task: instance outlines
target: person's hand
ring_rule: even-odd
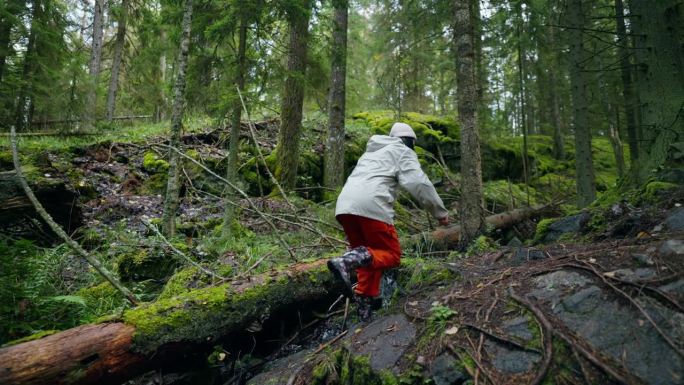
[[[449,223],[449,218],[450,217],[446,216],[445,217],[438,219],[440,225],[443,226],[447,226]]]

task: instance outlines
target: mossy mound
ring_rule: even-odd
[[[166,278],[172,274],[179,264],[177,259],[155,248],[142,248],[135,249],[130,252],[121,254],[116,260],[117,271],[122,279],[126,281],[140,281],[148,279],[153,279],[157,280]]]

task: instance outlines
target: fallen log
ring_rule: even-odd
[[[226,282],[216,285],[184,292],[126,311],[118,322],[84,325],[39,339],[0,349],[0,384],[91,384],[120,383],[190,349],[206,346],[233,334],[243,332],[251,324],[262,321],[274,313],[292,311],[294,305],[323,299],[340,290],[327,270],[324,259],[309,263],[302,263],[291,266],[285,271],[273,271],[249,278]]]
[[[553,207],[549,205],[537,205],[537,206],[515,209],[510,211],[492,215],[485,218],[486,224],[496,229],[503,229],[508,228],[527,219],[537,216],[541,216]],[[461,229],[460,224],[447,227],[439,228],[431,232],[414,235],[411,241],[416,244],[426,241],[431,242],[434,247],[441,248],[448,248],[456,246],[460,243]]]

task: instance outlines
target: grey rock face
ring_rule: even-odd
[[[493,366],[499,371],[506,374],[514,374],[523,373],[532,370],[535,364],[541,360],[541,355],[535,353],[518,350],[514,350],[492,341],[486,341],[484,345],[488,353],[492,354],[494,358],[492,361]]]
[[[551,224],[548,228],[548,230],[543,239],[544,244],[556,241],[564,234],[569,233],[578,233],[584,229],[584,227],[590,218],[590,214],[586,212],[582,212],[582,213],[563,218]]]
[[[458,361],[454,359],[451,355],[444,353],[436,358],[432,363],[430,370],[430,373],[435,385],[461,385],[470,377],[457,365]]]
[[[674,256],[672,255],[684,256],[684,240],[679,240],[673,239],[664,242],[659,249],[659,253],[664,256]]]
[[[388,369],[397,373],[396,363],[410,345],[414,342],[416,335],[416,327],[402,314],[398,315],[393,315],[382,318],[366,326],[357,333],[356,330],[350,330],[349,336],[345,340],[345,344],[351,353],[358,355],[370,355],[370,364],[372,369],[376,371],[384,369]]]

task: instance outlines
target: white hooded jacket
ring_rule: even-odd
[[[352,214],[377,220],[393,225],[394,213],[393,204],[396,199],[397,186],[404,188],[425,208],[429,210],[435,218],[440,219],[445,217],[449,214],[431,182],[422,170],[415,152],[404,144],[400,138],[381,135],[374,135],[368,141],[366,151],[358,161],[356,166],[346,182],[338,198],[336,206],[336,215],[345,214]]]

